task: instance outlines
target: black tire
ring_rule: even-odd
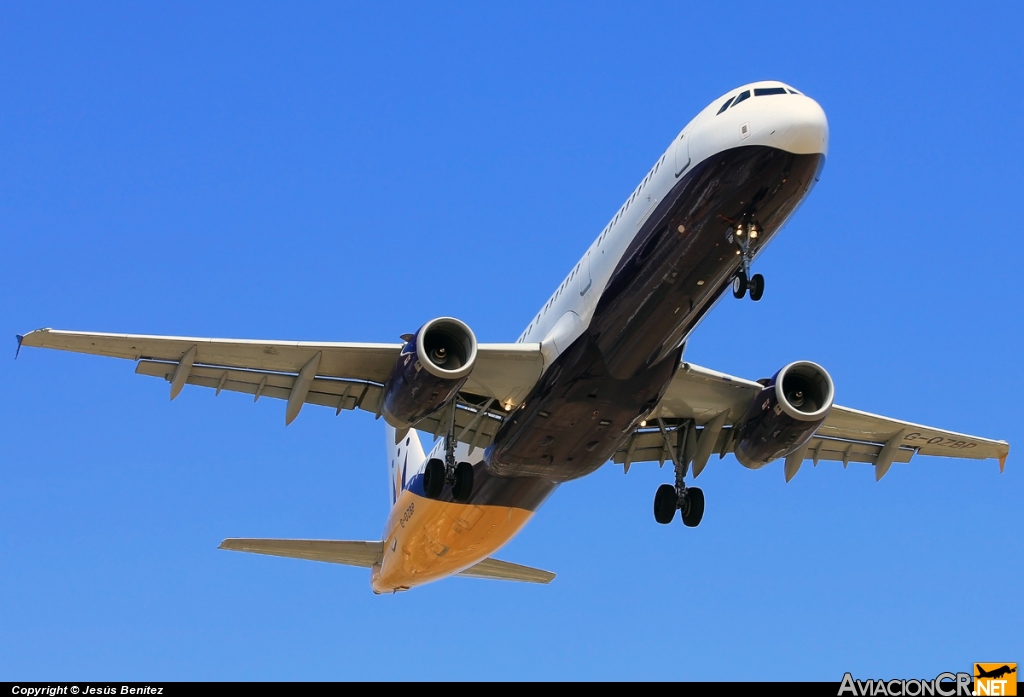
[[[759,301],[763,295],[764,289],[764,277],[760,274],[756,274],[751,278],[750,285],[750,291],[749,295],[751,300],[755,301]]]
[[[443,461],[435,458],[429,461],[424,471],[423,487],[425,496],[430,499],[438,499],[442,492],[445,482],[445,469]]]
[[[658,489],[654,501],[654,513],[656,521],[661,524],[668,524],[672,522],[677,508],[677,494],[674,486],[669,484],[663,484]]]
[[[732,282],[732,289],[734,297],[738,299],[743,298],[746,292],[748,284],[746,274],[742,271],[738,271]]]
[[[688,527],[697,527],[700,523],[704,514],[705,502],[704,495],[701,489],[693,487],[687,488],[687,498],[688,500],[681,517],[684,524]]]
[[[467,462],[460,462],[456,465],[455,472],[455,482],[452,491],[453,499],[458,502],[464,502],[468,501],[472,493],[473,487],[473,478],[474,472],[471,464]]]

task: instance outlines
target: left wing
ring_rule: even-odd
[[[677,372],[661,401],[648,419],[648,426],[635,432],[614,456],[613,461],[628,467],[632,462],[671,459],[673,451],[683,460],[693,463],[694,476],[699,475],[711,454],[717,452],[722,456],[733,450],[733,430],[762,386],[757,383],[684,362]],[[1002,472],[1009,449],[1008,443],[916,424],[835,405],[825,422],[803,447],[786,458],[785,470],[787,481],[793,478],[804,460],[826,460],[875,464],[877,480],[882,477],[893,463],[910,461],[915,454],[975,459],[997,458]]]
[[[170,382],[172,399],[188,384],[255,395],[254,401],[263,396],[287,400],[286,423],[292,422],[305,402],[342,410],[359,408],[379,415],[384,386],[401,351],[402,343],[295,342],[95,333],[41,329],[18,337],[18,346],[47,348],[135,360],[137,374],[163,378]],[[490,443],[506,410],[519,404],[539,378],[544,364],[539,344],[479,344],[477,363],[459,396],[456,420],[459,440],[481,448]],[[436,433],[444,426],[437,415],[423,420],[416,427]]]

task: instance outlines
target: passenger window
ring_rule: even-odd
[[[745,90],[738,95],[732,105],[734,107],[743,101],[750,97],[750,90]]]
[[[726,100],[718,111],[716,115],[723,113],[730,105],[732,102],[733,97],[730,97],[730,98]]]
[[[770,88],[754,88],[754,96],[765,96],[782,94],[786,94],[785,88],[779,87],[774,87]]]

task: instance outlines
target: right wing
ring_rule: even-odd
[[[305,402],[341,410],[361,408],[379,416],[384,387],[403,344],[271,341],[96,333],[42,329],[18,337],[19,351],[22,346],[46,348],[137,360],[136,374],[165,378],[171,385],[171,399],[187,384],[250,394],[257,400],[263,396],[287,400],[286,423],[291,423]],[[518,405],[540,377],[544,363],[539,344],[479,344],[477,363],[459,396],[456,423],[459,439],[482,448],[491,442],[505,411]],[[416,427],[436,433],[445,426],[437,414],[418,423]]]
[[[675,455],[693,466],[694,477],[699,475],[713,452],[722,456],[734,450],[736,429],[747,408],[763,387],[757,383],[684,362],[677,372],[644,428],[636,430],[613,457],[613,462],[623,464],[627,470],[631,462],[656,461],[663,463]],[[1009,443],[920,425],[835,405],[824,423],[804,446],[786,458],[785,471],[787,482],[793,477],[804,460],[849,462],[860,462],[875,465],[877,480],[885,475],[892,463],[908,463],[915,454],[977,459],[998,459],[1001,471],[1009,451]]]

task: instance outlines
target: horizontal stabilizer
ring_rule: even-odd
[[[489,558],[459,573],[460,576],[490,579],[515,581],[545,584],[549,583],[555,578],[555,574],[547,571],[490,558]]]
[[[369,568],[380,562],[383,554],[383,542],[373,541],[305,540],[297,539],[256,539],[231,538],[223,540],[219,548],[229,550],[334,563]],[[555,578],[555,573],[494,559],[487,559],[463,571],[458,575],[470,577],[546,584]]]
[[[224,540],[218,548],[230,550],[327,562],[368,568],[380,562],[384,543],[376,541],[301,540],[297,539],[250,539],[230,538]]]

